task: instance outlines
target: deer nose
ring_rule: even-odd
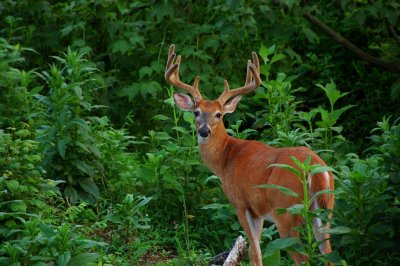
[[[205,125],[201,127],[200,127],[198,131],[198,133],[201,137],[205,138],[209,136],[211,132],[209,128]]]

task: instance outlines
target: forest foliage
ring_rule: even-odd
[[[400,75],[366,61],[327,35],[315,24],[305,18],[303,14],[311,14],[370,56],[393,66],[400,66],[400,4],[396,1],[367,1],[361,0],[321,1],[152,1],[70,0],[66,1],[4,0],[0,5],[0,265],[208,265],[214,255],[230,249],[236,237],[243,233],[232,208],[220,188],[220,181],[206,169],[199,158],[192,114],[176,110],[171,96],[175,89],[164,82],[164,71],[169,45],[175,43],[182,57],[181,77],[189,83],[199,74],[201,93],[211,100],[221,93],[225,78],[235,87],[244,83],[246,62],[254,49],[260,56],[262,84],[254,94],[244,97],[235,113],[226,117],[228,132],[237,138],[258,140],[275,147],[306,145],[318,153],[335,172],[335,207],[332,220],[332,257],[315,256],[315,263],[329,259],[340,265],[398,265],[400,261],[399,239],[400,143]],[[282,251],[299,250],[298,240],[279,241],[275,226],[270,224],[264,227],[262,247],[265,261],[274,265],[291,265],[293,261]],[[313,257],[317,245],[309,239],[301,239],[302,251]],[[329,217],[322,213],[310,213],[305,210],[304,215]],[[300,167],[310,167],[304,162],[298,162]]]

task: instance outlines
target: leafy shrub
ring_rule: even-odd
[[[37,95],[39,101],[46,110],[43,119],[43,124],[40,128],[40,134],[38,138],[43,146],[45,157],[43,163],[49,177],[65,181],[63,185],[63,192],[67,202],[76,202],[81,198],[93,203],[100,197],[100,192],[94,180],[101,180],[103,173],[103,168],[99,161],[101,154],[96,144],[91,124],[96,123],[97,117],[89,116],[90,112],[97,107],[90,104],[92,93],[101,83],[101,79],[95,76],[96,69],[84,59],[85,53],[69,50],[61,57],[53,57],[59,62],[60,66],[52,65],[49,71],[43,71],[37,74],[46,84],[49,91],[49,95]]]
[[[1,203],[0,222],[1,226],[0,235],[1,242],[0,247],[0,264],[9,265],[16,263],[29,264],[43,262],[56,262],[60,265],[66,265],[70,263],[84,263],[97,260],[98,255],[94,253],[86,253],[86,251],[103,244],[87,239],[77,231],[79,227],[68,224],[56,225],[59,211],[54,207],[62,201],[57,185],[59,182],[43,178],[44,171],[41,166],[42,157],[39,151],[39,143],[31,139],[30,131],[24,129],[20,130],[11,129],[9,134],[0,129],[0,197]]]
[[[399,146],[399,138],[397,120],[391,126],[389,121],[385,119],[378,123],[379,127],[373,130],[374,133],[380,132],[382,134],[371,136],[374,143],[370,151],[377,152],[363,160],[354,154],[349,154],[344,165],[340,167],[339,184],[337,190],[337,201],[335,215],[337,224],[348,226],[352,230],[339,239],[339,247],[346,249],[345,255],[357,265],[362,265],[366,263],[394,263],[398,261],[399,249],[397,245],[397,240],[399,224],[397,217],[399,212],[398,193],[399,189],[398,176],[398,164],[395,164]]]

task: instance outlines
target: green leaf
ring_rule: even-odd
[[[136,47],[139,46],[143,48],[145,47],[145,45],[144,40],[145,40],[143,36],[137,35],[137,33],[135,32],[127,32],[125,35],[128,37],[130,44],[131,49]]]
[[[194,114],[191,112],[184,112],[183,114],[183,118],[185,122],[192,124],[194,120]]]
[[[146,76],[151,77],[152,72],[153,72],[152,68],[148,66],[143,66],[145,67],[141,67],[139,71],[139,78],[142,79]]]
[[[131,46],[129,42],[127,40],[123,39],[119,39],[112,43],[111,44],[111,52],[114,53],[120,53],[123,55],[127,53],[130,50]]]
[[[90,177],[94,176],[94,172],[92,168],[85,162],[81,161],[73,161],[73,162],[78,169],[82,172],[90,176]]]
[[[99,254],[97,253],[82,253],[80,254],[75,256],[71,258],[68,264],[68,266],[78,266],[85,265],[96,262],[98,258]]]
[[[152,81],[148,82],[145,82],[140,85],[140,92],[143,98],[146,99],[148,95],[150,95],[154,98],[156,98],[158,91],[159,93],[162,89],[162,87],[160,83],[156,81]]]
[[[101,153],[99,149],[96,144],[88,144],[87,147],[93,155],[97,157],[97,158],[101,158]]]
[[[15,193],[19,192],[19,182],[16,180],[10,180],[6,182],[6,185],[9,190],[13,193]]]
[[[214,204],[209,204],[202,207],[200,208],[203,209],[220,209],[225,207],[225,204],[213,203]]]
[[[77,202],[79,198],[78,194],[76,190],[76,189],[69,185],[67,185],[64,190],[64,196],[69,198],[73,202]]]
[[[334,228],[330,228],[324,229],[323,230],[324,233],[337,234],[347,234],[351,232],[352,230],[351,228],[343,226],[338,226]]]
[[[177,126],[179,127],[175,127],[171,128],[173,129],[184,134],[188,134],[188,130],[186,128],[182,127],[181,127]]]
[[[329,83],[328,83],[324,86],[317,84],[317,86],[324,90],[331,104],[332,109],[334,106],[334,105],[338,99],[343,97],[347,95],[349,92],[340,93],[342,92],[336,88],[336,84],[332,81]]]
[[[299,198],[299,195],[295,192],[290,189],[289,188],[274,184],[262,184],[264,185],[260,185],[256,187],[260,188],[277,189],[283,193],[284,194],[293,197]]]
[[[316,174],[323,172],[333,171],[333,169],[327,166],[324,166],[322,165],[317,164],[312,166],[312,169],[309,174],[312,176],[314,176]]]
[[[300,171],[293,167],[289,165],[285,164],[272,164],[268,166],[268,168],[271,167],[278,167],[289,171],[293,173],[298,177],[301,177],[302,175],[302,173]]]
[[[64,139],[59,139],[57,142],[57,150],[60,156],[64,159],[65,159],[66,146],[68,142],[68,140]]]
[[[155,116],[154,115],[153,119],[161,121],[166,121],[171,119],[167,116],[160,114],[159,114]]]
[[[302,215],[304,210],[304,204],[295,204],[293,205],[288,208],[285,209],[292,214],[295,214]]]
[[[39,227],[41,231],[45,234],[45,236],[49,238],[56,235],[56,233],[54,231],[52,226],[42,222],[40,222]]]
[[[266,248],[265,256],[270,257],[268,256],[273,256],[276,251],[289,248],[299,244],[299,239],[297,238],[280,238],[282,239],[277,239],[269,243]]]
[[[283,54],[275,54],[272,58],[270,64],[271,64],[278,61],[283,59],[287,57]]]
[[[73,89],[75,93],[78,97],[80,99],[84,98],[82,96],[82,88],[78,86],[74,86]]]
[[[240,6],[240,1],[238,0],[227,0],[227,4],[232,12],[235,13],[236,13],[237,10]]]
[[[315,34],[315,32],[309,28],[307,27],[303,28],[302,30],[304,34],[307,38],[308,41],[313,44],[318,43],[319,43],[319,38],[317,34]]]
[[[265,257],[264,265],[269,265],[276,266],[280,265],[281,261],[281,255],[280,250],[276,250],[270,255]]]
[[[25,213],[27,209],[27,205],[22,201],[15,201],[10,203],[10,207],[13,212],[21,212]]]
[[[141,83],[132,83],[132,85],[119,89],[119,91],[117,93],[118,96],[121,97],[125,97],[127,96],[129,101],[130,101],[138,95],[139,92],[140,94]]]
[[[100,196],[100,192],[99,189],[95,183],[92,178],[84,178],[82,179],[78,179],[77,181],[83,190],[99,199]]]
[[[269,61],[268,60],[268,56],[270,55],[270,50],[262,44],[261,45],[259,52],[259,53],[261,57],[264,61],[265,62]]]
[[[136,210],[137,208],[137,210],[143,207],[149,203],[152,199],[152,197],[151,197],[140,196],[136,197],[136,199],[138,202],[135,207]],[[129,195],[128,193],[127,197]]]
[[[57,261],[57,265],[60,266],[67,266],[71,258],[71,256],[70,252],[66,252],[58,256]]]
[[[335,191],[333,190],[328,189],[326,190],[321,190],[314,194],[310,200],[309,201],[311,204],[319,195],[326,194],[335,194]]]

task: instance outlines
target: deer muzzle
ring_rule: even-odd
[[[197,134],[199,144],[200,143],[206,143],[208,139],[211,134],[211,130],[210,129],[207,125],[203,125],[198,129]]]

